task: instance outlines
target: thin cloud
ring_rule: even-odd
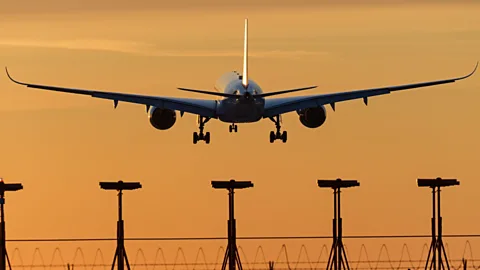
[[[141,53],[142,50],[149,49],[147,44],[137,43],[139,42],[123,41],[101,40],[58,40],[54,41],[38,40],[2,39],[0,42],[0,46],[21,47],[46,48],[61,49],[86,50],[90,50],[107,51],[127,53]]]
[[[330,0],[264,0],[260,1],[256,0],[231,1],[217,0],[205,0],[201,1],[195,0],[160,1],[156,0],[139,0],[135,1],[125,0],[104,0],[100,1],[96,0],[69,1],[61,0],[23,0],[21,1],[4,1],[0,10],[0,14],[37,13],[58,13],[86,11],[138,10],[167,10],[176,9],[180,10],[193,9],[203,10],[215,8],[229,8],[233,9],[242,8],[256,9],[263,8],[270,9],[273,7],[287,8],[298,7],[317,7],[324,8],[330,6],[341,6],[382,5],[386,6],[412,4],[429,4],[433,5],[478,3],[478,0],[338,0],[334,1]]]
[[[236,51],[210,51],[206,50],[202,51],[188,50],[160,50],[153,44],[129,41],[113,40],[100,40],[96,39],[90,40],[60,40],[54,41],[30,40],[8,39],[1,39],[0,46],[17,47],[43,48],[58,49],[80,50],[91,51],[103,51],[119,53],[124,53],[155,57],[240,57],[244,54],[242,50]],[[325,55],[329,53],[323,52],[299,50],[278,50],[256,51],[252,51],[248,55],[252,57],[295,57],[311,55]]]

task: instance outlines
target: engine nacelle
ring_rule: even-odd
[[[148,114],[151,125],[157,129],[161,130],[165,130],[169,129],[175,124],[176,120],[176,113],[174,110],[166,109],[162,109],[154,107],[151,107]]]
[[[326,111],[324,106],[319,106],[321,107],[316,107],[299,110],[297,110],[297,114],[301,117],[299,117],[300,121],[305,127],[312,128],[317,128],[321,126],[326,120]]]

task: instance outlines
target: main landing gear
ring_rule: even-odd
[[[231,134],[234,130],[235,134],[238,130],[238,126],[234,123],[232,123],[229,127],[229,131]]]
[[[287,131],[283,131],[283,133],[280,132],[281,128],[280,120],[280,116],[278,115],[274,117],[276,118],[270,117],[269,118],[270,120],[275,123],[276,127],[276,132],[272,131],[270,133],[270,143],[273,143],[275,140],[280,139],[281,139],[284,144],[287,140]]]
[[[198,141],[203,140],[207,144],[211,143],[210,142],[210,132],[203,133],[204,127],[204,125],[211,119],[209,118],[205,118],[200,116],[198,117],[199,129],[199,133],[195,132],[193,134],[193,142],[195,145]]]

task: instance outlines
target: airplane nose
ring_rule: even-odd
[[[250,100],[252,97],[251,93],[247,91],[246,91],[244,95],[244,96],[246,100]]]

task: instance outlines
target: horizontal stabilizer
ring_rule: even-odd
[[[183,91],[185,91],[199,93],[204,94],[217,96],[226,97],[238,97],[237,95],[224,93],[214,92],[202,90],[191,89],[185,88],[176,88]]]
[[[253,96],[257,97],[264,97],[277,95],[289,93],[294,92],[307,90],[312,89],[318,87],[316,86],[310,86],[308,87],[300,88],[285,90],[273,92],[264,93],[255,95]]]
[[[259,94],[251,95],[254,97],[264,98],[263,97],[278,95],[283,94],[300,91],[316,88],[318,86],[310,86],[308,87],[300,88],[285,90],[273,92]],[[214,92],[204,90],[200,90],[184,88],[176,88],[180,90],[191,92],[204,94],[217,96],[238,98],[239,96],[240,95],[233,94]]]

